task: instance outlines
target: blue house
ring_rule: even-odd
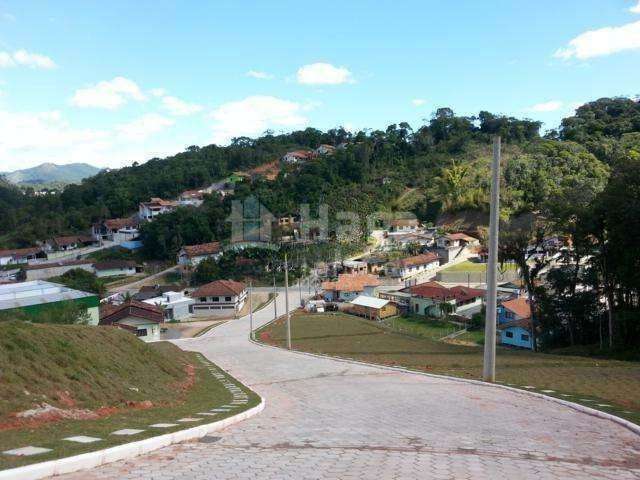
[[[500,338],[501,344],[514,346],[523,348],[532,349],[533,347],[531,331],[531,310],[529,302],[526,298],[520,297],[502,302],[498,307],[497,311],[498,317],[498,323],[497,328],[500,333]]]

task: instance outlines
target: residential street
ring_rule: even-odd
[[[497,388],[325,359],[252,344],[248,339],[249,319],[245,317],[224,324],[197,338],[174,341],[182,348],[201,352],[266,399],[266,409],[260,415],[220,432],[218,439],[175,445],[127,462],[118,462],[90,471],[59,477],[63,479],[292,479],[518,479],[640,479],[640,437],[616,423],[591,416],[553,402]],[[262,324],[273,318],[273,304],[254,315],[254,325]],[[290,307],[298,306],[298,291],[292,287],[290,294]],[[278,312],[284,312],[284,297],[278,297]]]

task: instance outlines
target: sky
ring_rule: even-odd
[[[543,121],[545,129],[554,128],[580,104],[605,96],[640,95],[640,0],[460,0],[445,2],[438,0],[350,0],[314,2],[301,0],[121,1],[61,1],[0,0],[0,171],[11,171],[49,162],[61,164],[80,162],[113,168],[177,153],[191,145],[226,144],[235,136],[259,136],[266,130],[289,131],[310,126],[324,130],[339,126],[352,130],[381,128],[404,121],[417,129],[440,107],[450,107],[458,114],[473,115],[482,110]]]

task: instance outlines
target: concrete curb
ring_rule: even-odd
[[[300,351],[292,349],[290,352],[322,359],[330,359],[341,362],[405,373],[415,374],[434,378],[443,379],[486,387],[498,388],[510,391],[514,393],[536,397],[544,400],[553,402],[591,416],[611,421],[624,427],[640,437],[640,426],[617,416],[588,407],[572,402],[532,391],[524,390],[496,383],[490,383],[482,381],[429,373],[417,371],[401,367],[396,367],[365,362],[346,358]],[[289,351],[283,348],[262,343],[249,337],[249,341],[260,347]],[[275,319],[259,327],[260,330],[279,319]]]
[[[48,477],[70,473],[93,468],[112,462],[131,459],[149,452],[177,443],[200,438],[212,432],[218,431],[239,422],[254,416],[261,412],[265,407],[265,399],[260,396],[260,403],[256,406],[238,414],[219,421],[149,438],[104,449],[73,456],[0,471],[0,480],[36,480]]]

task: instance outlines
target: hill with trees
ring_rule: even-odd
[[[640,102],[626,98],[604,98],[581,106],[574,115],[563,120],[559,130],[540,136],[540,123],[482,112],[473,117],[458,116],[449,108],[438,109],[429,122],[414,129],[407,123],[392,124],[384,130],[365,130],[353,133],[340,128],[323,132],[313,128],[276,136],[269,132],[257,139],[235,138],[229,146],[190,147],[177,155],[96,175],[55,195],[37,196],[23,192],[5,183],[0,185],[0,241],[5,246],[26,246],[53,235],[84,231],[96,220],[133,214],[139,202],[154,196],[172,199],[183,190],[207,185],[236,171],[249,169],[279,159],[285,151],[328,144],[340,147],[331,155],[320,156],[301,165],[284,165],[275,179],[255,177],[236,184],[234,197],[207,196],[202,208],[181,208],[143,226],[144,256],[171,260],[182,245],[229,239],[229,217],[232,200],[256,196],[275,216],[297,213],[301,203],[309,204],[313,213],[319,204],[327,204],[332,226],[339,224],[336,214],[341,211],[355,212],[362,218],[379,210],[391,214],[408,205],[423,222],[437,222],[438,216],[487,212],[489,204],[489,170],[492,136],[499,133],[503,139],[503,185],[502,189],[503,257],[531,270],[526,274],[543,345],[599,343],[613,347],[616,343],[631,345],[640,337],[640,254],[635,245],[640,237]],[[567,265],[549,277],[543,287],[539,276],[546,268],[523,257],[525,248],[539,243],[549,234],[567,237],[575,245]],[[360,235],[360,242],[369,235],[363,220]],[[606,298],[606,307],[598,299]]]

